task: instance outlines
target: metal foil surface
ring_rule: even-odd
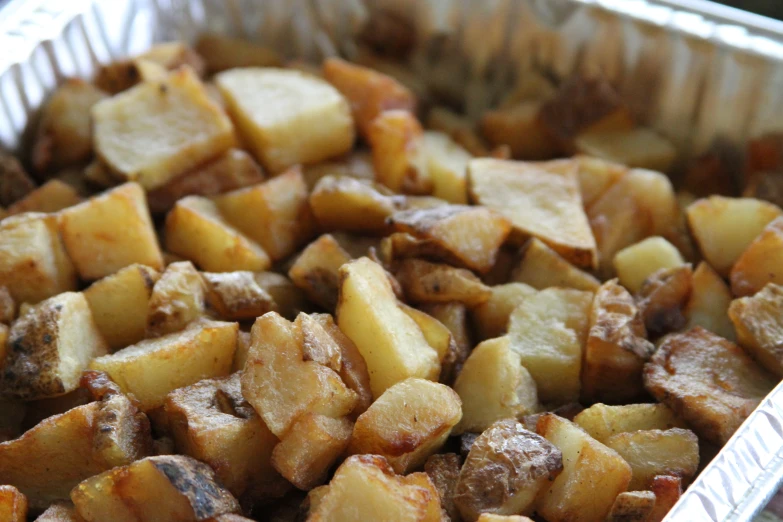
[[[684,161],[720,145],[741,151],[748,140],[783,128],[783,23],[700,0],[12,0],[0,13],[0,146],[21,151],[25,133],[45,97],[68,76],[90,77],[101,63],[143,51],[155,42],[193,39],[205,31],[241,36],[278,50],[285,59],[317,61],[334,54],[368,63],[398,77],[424,99],[444,100],[474,117],[496,104],[533,70],[559,81],[575,73],[600,74],[611,80],[640,120],[671,139]],[[775,388],[689,488],[665,520],[694,522],[751,520],[777,490],[783,478],[783,385]],[[377,45],[393,52],[397,59],[368,58],[367,50]]]

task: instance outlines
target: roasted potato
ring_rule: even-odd
[[[320,228],[327,231],[337,229],[363,233],[386,233],[389,229],[386,219],[404,206],[404,199],[399,196],[392,196],[369,182],[345,176],[329,176],[324,177],[316,184],[309,198],[310,207]]]
[[[622,433],[633,433],[642,430],[668,430],[672,428],[685,428],[686,426],[674,413],[669,407],[662,403],[648,404],[632,404],[613,406],[597,403],[574,416],[573,422],[579,426],[598,441],[604,443],[614,435]]]
[[[205,282],[201,275],[189,261],[170,263],[155,283],[148,301],[148,309],[146,327],[146,337],[157,337],[182,330],[191,322],[205,315]]]
[[[783,217],[777,217],[770,222],[739,256],[730,272],[731,288],[734,295],[742,297],[752,295],[760,291],[769,283],[783,284],[783,274],[780,270],[780,263],[783,258]]]
[[[684,309],[689,299],[692,289],[692,270],[690,264],[685,264],[674,268],[658,270],[645,280],[636,298],[647,331],[652,338],[660,335],[681,329],[686,323]]]
[[[429,457],[424,465],[424,470],[437,490],[440,498],[440,503],[443,510],[450,520],[459,520],[460,516],[454,500],[454,495],[462,464],[462,460],[459,455],[452,453],[436,454]]]
[[[70,185],[58,179],[52,179],[29,193],[23,198],[7,208],[8,215],[12,215],[27,212],[34,212],[53,213],[77,204],[82,201],[82,199],[76,189]]]
[[[655,495],[655,503],[654,508],[647,518],[647,522],[661,522],[679,499],[682,494],[682,481],[679,477],[671,476],[658,476],[653,478],[650,489]]]
[[[600,284],[598,280],[590,274],[575,267],[538,239],[532,238],[524,246],[521,252],[519,261],[515,265],[511,274],[511,281],[523,283],[539,290],[551,287],[565,287],[588,291],[596,291]]]
[[[203,58],[207,70],[211,73],[215,73],[230,69],[244,67],[275,67],[281,64],[281,57],[271,49],[257,45],[247,40],[234,38],[216,33],[207,33],[200,36],[195,46],[196,52]]]
[[[331,235],[325,234],[314,241],[303,250],[289,270],[288,274],[292,281],[316,304],[329,311],[334,311],[336,307],[340,282],[339,268],[344,264],[351,261],[352,257],[347,253]]]
[[[380,113],[367,128],[367,139],[371,148],[376,180],[393,191],[414,194],[431,194],[434,187],[429,172],[424,151],[423,131],[420,123],[412,113],[404,110],[391,110]]]
[[[684,310],[684,314],[687,320],[686,327],[700,326],[733,342],[736,338],[734,327],[729,319],[729,308],[732,302],[732,293],[723,279],[705,262],[701,262],[693,273],[692,278],[692,287],[690,296]]]
[[[206,301],[209,308],[214,313],[222,320],[233,321],[253,319],[277,308],[272,296],[258,284],[253,273],[245,270],[225,273],[212,273],[206,272],[201,274],[206,285]]]
[[[436,264],[416,259],[405,259],[400,264],[395,274],[407,299],[414,303],[427,303],[460,302],[470,306],[478,305],[487,301],[491,295],[491,290],[482,283],[478,277],[468,270],[455,268],[444,264]]]
[[[606,522],[646,522],[654,509],[656,501],[656,497],[654,493],[650,491],[630,491],[620,493],[617,497],[606,519]]]
[[[534,288],[524,283],[514,282],[490,287],[491,295],[487,300],[471,309],[472,322],[479,339],[484,340],[502,336],[508,331],[509,318],[514,309],[521,304],[529,297],[537,293]]]
[[[13,486],[7,485],[0,485],[0,519],[7,522],[26,522],[27,518],[28,504],[26,496]]]
[[[646,279],[658,270],[674,268],[686,263],[676,247],[660,236],[653,236],[645,239],[633,245],[626,247],[615,254],[612,262],[620,282],[624,286],[632,293],[638,293]]]
[[[783,305],[783,287],[774,283],[770,283],[754,296],[737,299],[731,302],[728,313],[737,335],[738,343],[746,349],[766,369],[779,376],[783,376],[783,351],[781,351],[781,341],[783,337],[783,324],[780,319]]]

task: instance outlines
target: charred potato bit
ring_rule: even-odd
[[[459,455],[452,453],[445,454],[436,454],[429,457],[424,465],[424,470],[436,488],[440,497],[440,503],[443,509],[450,520],[459,520],[460,517],[458,509],[454,502],[454,495],[462,463],[462,460]]]
[[[276,308],[273,298],[257,283],[253,273],[245,270],[225,273],[214,273],[206,272],[201,274],[206,285],[206,300],[211,310],[215,312],[221,320],[232,321],[254,319]]]
[[[330,234],[324,234],[304,249],[289,270],[288,274],[292,281],[316,304],[329,311],[334,311],[337,304],[340,281],[339,269],[344,264],[351,261],[351,257]]]
[[[551,287],[565,287],[588,291],[596,291],[600,284],[596,278],[588,273],[575,267],[538,239],[532,238],[523,246],[520,259],[515,265],[511,274],[511,280],[517,282],[524,283],[536,289],[542,290]]]
[[[201,275],[189,261],[170,263],[155,284],[149,299],[146,331],[147,337],[157,337],[182,330],[191,322],[204,315],[205,311],[205,283]]]
[[[677,476],[655,476],[651,482],[650,490],[655,494],[655,504],[654,508],[647,518],[647,522],[661,522],[669,511],[676,503],[682,494],[682,480]]]
[[[690,263],[669,269],[661,269],[651,275],[643,284],[637,296],[638,305],[647,330],[652,337],[679,330],[685,326],[686,320],[684,309],[689,299],[692,289],[692,269]]]
[[[783,313],[783,287],[776,284],[770,283],[754,296],[737,299],[731,302],[729,309],[729,315],[736,331],[738,343],[746,349],[764,368],[779,376],[783,376],[783,323],[781,323],[781,313]]]

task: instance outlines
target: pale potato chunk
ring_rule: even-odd
[[[701,262],[693,273],[692,278],[692,287],[690,296],[684,310],[684,314],[687,320],[686,328],[691,328],[695,326],[700,326],[729,340],[735,341],[736,337],[735,330],[728,313],[732,300],[732,293],[724,280],[705,262]]]
[[[738,341],[752,356],[768,370],[779,376],[783,376],[783,323],[780,319],[783,315],[783,286],[771,283],[754,296],[737,299],[731,302],[729,309],[729,316],[736,332]]]
[[[257,318],[269,311],[275,310],[277,306],[271,295],[258,284],[253,273],[246,271],[236,271],[224,273],[212,273],[206,272],[201,274],[206,284],[207,293],[206,295],[208,307],[222,320],[233,321]]]
[[[191,322],[197,319],[205,314],[205,283],[201,275],[189,261],[183,261],[169,264],[154,286],[149,299],[146,329],[146,337],[157,337],[182,330]]]
[[[330,234],[324,234],[304,249],[289,270],[288,275],[295,284],[304,291],[310,300],[327,310],[333,311],[336,307],[340,282],[339,268],[344,264],[351,261],[351,257]]]
[[[127,183],[100,195],[92,198],[78,205],[64,210],[60,216],[60,229],[66,249],[82,279],[91,280],[102,278],[134,263],[144,264],[158,270],[163,269],[163,260],[146,202],[143,188],[135,183]]]
[[[521,253],[521,257],[512,272],[511,277],[513,281],[527,284],[536,289],[544,289],[550,287],[562,287],[573,288],[578,290],[595,291],[600,285],[599,281],[588,273],[576,268],[545,244],[536,238],[532,238],[525,245]]]
[[[214,33],[207,33],[200,36],[194,48],[204,60],[207,69],[211,74],[230,69],[242,67],[272,67],[279,66],[281,62],[280,56],[269,48],[260,46],[248,40],[236,38]]]
[[[781,271],[781,263],[783,263],[783,217],[777,217],[767,225],[738,258],[731,271],[730,277],[732,293],[737,296],[748,296],[760,291],[767,283],[774,283],[779,284],[783,283],[783,271]]]
[[[673,144],[657,133],[647,128],[639,127],[631,130],[615,130],[583,133],[576,138],[575,145],[578,152],[635,168],[651,169],[655,171],[666,172],[670,169],[676,157],[677,152]]]
[[[522,364],[530,373],[536,382],[540,401],[546,403],[564,403],[577,401],[580,391],[580,374],[585,340],[587,333],[590,308],[593,298],[593,293],[569,289],[551,288],[539,292],[526,299],[512,313],[509,320],[509,333],[512,349],[520,355]]]
[[[621,284],[633,293],[639,292],[645,280],[655,272],[661,269],[673,268],[681,265],[685,262],[677,248],[665,239],[659,236],[653,236],[621,250],[613,257],[613,264]]]
[[[58,179],[52,179],[31,192],[21,199],[16,202],[7,209],[8,215],[18,214],[24,212],[34,212],[53,213],[80,203],[82,199],[76,189],[70,185]]]
[[[398,307],[397,300],[383,267],[364,257],[341,266],[341,286],[336,315],[340,329],[354,342],[366,362],[374,397],[378,398],[390,386],[411,377],[436,379],[441,371],[437,353],[427,342],[417,324]]]
[[[87,301],[81,293],[66,292],[42,302],[13,324],[8,335],[8,349],[0,375],[0,394],[28,400],[57,396],[73,391],[78,387],[81,374],[93,358],[107,353],[107,347],[94,321]]]
[[[178,201],[173,210],[167,215],[165,229],[165,242],[167,250],[191,260],[202,269],[213,272],[228,272],[238,270],[260,271],[268,269],[271,265],[270,257],[263,249],[230,225],[223,219],[214,203],[206,198],[195,196],[188,196]]]
[[[591,437],[576,425],[562,418],[552,414],[546,414],[538,422],[537,431],[562,452],[563,471],[554,481],[546,492],[541,495],[537,504],[537,512],[546,519],[555,521],[578,520],[589,522],[603,522],[618,495],[627,489],[632,477],[632,469],[617,452],[608,448]]]
[[[451,520],[459,520],[460,517],[458,509],[454,502],[454,495],[462,463],[461,457],[454,453],[447,453],[443,454],[436,454],[429,457],[425,463],[424,470],[436,488],[440,497],[440,502],[442,509]]]
[[[597,403],[574,416],[573,422],[578,425],[594,438],[603,443],[612,436],[621,433],[635,432],[641,430],[667,430],[673,428],[685,428],[686,426],[674,413],[669,407],[662,403],[648,404],[633,404],[614,406]]]
[[[266,168],[275,173],[297,164],[310,164],[343,154],[352,148],[354,137],[354,127],[348,103],[338,90],[319,78],[293,70],[254,67],[226,71],[216,75],[216,83],[226,102],[228,111],[236,123],[238,130],[254,155]]]
[[[404,199],[400,196],[392,196],[372,183],[345,176],[335,176],[329,175],[321,178],[312,191],[309,201],[313,213],[321,229],[326,230],[340,229],[359,233],[384,233],[388,231],[387,218],[404,206]]]
[[[491,295],[490,289],[481,282],[473,273],[466,269],[459,269],[443,264],[436,264],[417,259],[406,259],[400,263],[395,275],[408,301],[416,303],[425,302],[461,302],[469,306],[475,306],[487,301]]]
[[[234,323],[204,321],[195,322],[183,331],[170,334],[158,338],[145,340],[106,356],[96,358],[90,364],[91,369],[104,371],[127,393],[132,393],[138,400],[143,410],[147,411],[163,405],[167,394],[175,389],[193,384],[205,378],[226,376],[230,372],[236,345],[238,325]]]
[[[412,113],[404,110],[384,111],[373,120],[367,131],[367,139],[371,147],[376,180],[396,193],[431,194],[433,190],[433,182],[428,171],[424,147],[423,131],[420,123]]]
[[[432,180],[433,189],[432,194],[433,196],[455,204],[464,204],[468,203],[467,186],[467,164],[473,156],[455,142],[448,135],[434,131],[425,131],[423,135],[423,152],[425,156],[426,167]]]
[[[526,160],[537,160],[548,159],[556,156],[559,150],[557,144],[545,130],[540,117],[540,110],[542,105],[541,101],[525,101],[511,107],[497,110],[488,111],[483,114],[481,120],[481,130],[483,135],[492,146],[506,145],[510,147],[511,153],[514,158]]]
[[[689,227],[704,258],[720,275],[726,276],[745,250],[770,222],[781,215],[781,209],[773,204],[750,198],[729,198],[718,196],[698,200],[689,206],[686,211]]]
[[[227,151],[234,143],[233,128],[230,120],[209,97],[201,82],[190,68],[181,68],[163,80],[145,82],[125,92],[102,101],[92,107],[96,154],[113,172],[128,180],[137,181],[146,189],[154,189],[205,161]]]
[[[509,318],[514,309],[521,304],[529,297],[537,293],[534,288],[524,283],[514,282],[490,287],[491,294],[488,300],[472,308],[471,313],[475,330],[481,340],[490,339],[507,334]]]
[[[28,502],[26,496],[13,486],[9,485],[0,485],[0,520],[7,522],[27,522]]]
[[[650,491],[630,491],[620,493],[617,497],[610,512],[606,518],[606,522],[647,522],[650,515],[653,511],[656,503],[656,497],[654,493]]]
[[[596,243],[583,210],[575,164],[559,162],[555,164],[542,164],[486,159],[473,159],[469,165],[469,188],[473,201],[496,211],[508,218],[518,239],[530,236],[537,237],[566,259],[578,266],[594,267],[597,263]]]
[[[539,408],[536,384],[528,371],[521,364],[521,358],[510,346],[510,338],[504,337],[483,341],[472,351],[454,383],[454,389],[459,395],[462,402],[462,419],[454,430],[455,435],[466,432],[481,433],[496,421],[511,418],[518,419],[525,415],[536,412]]]

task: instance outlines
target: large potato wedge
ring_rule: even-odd
[[[735,296],[748,296],[760,291],[767,283],[774,283],[779,284],[783,283],[783,272],[780,268],[780,264],[783,260],[783,217],[777,217],[767,225],[738,258],[730,272],[731,289]]]
[[[27,212],[34,212],[53,213],[80,203],[82,199],[76,189],[70,185],[58,179],[52,179],[29,193],[23,198],[17,201],[7,209],[8,215],[12,215]]]
[[[727,339],[732,341],[736,340],[735,330],[728,313],[732,300],[732,294],[726,282],[705,262],[701,262],[693,273],[691,294],[685,307],[684,313],[687,320],[686,327],[700,326]]]
[[[642,430],[668,430],[672,428],[685,428],[686,426],[681,420],[677,418],[669,407],[662,403],[648,404],[632,404],[613,406],[597,403],[574,416],[573,422],[578,425],[594,438],[603,443],[612,436],[621,433],[630,433]]]
[[[580,290],[593,291],[597,290],[600,284],[598,280],[590,274],[575,267],[538,239],[532,238],[524,246],[521,252],[519,261],[515,265],[511,274],[511,280],[517,282],[524,283],[536,289],[544,289],[550,287],[565,287]]]
[[[636,297],[637,302],[648,333],[651,338],[682,329],[686,323],[685,308],[692,292],[692,269],[690,264],[684,264],[674,268],[658,270],[646,279]]]
[[[728,313],[737,335],[738,343],[742,346],[766,369],[779,376],[783,376],[783,324],[780,317],[783,312],[783,287],[774,283],[770,283],[754,296],[737,299],[731,302]]]
[[[191,322],[205,315],[205,302],[206,286],[203,277],[188,260],[169,264],[156,283],[149,298],[146,331],[146,337],[157,337],[182,330]]]

